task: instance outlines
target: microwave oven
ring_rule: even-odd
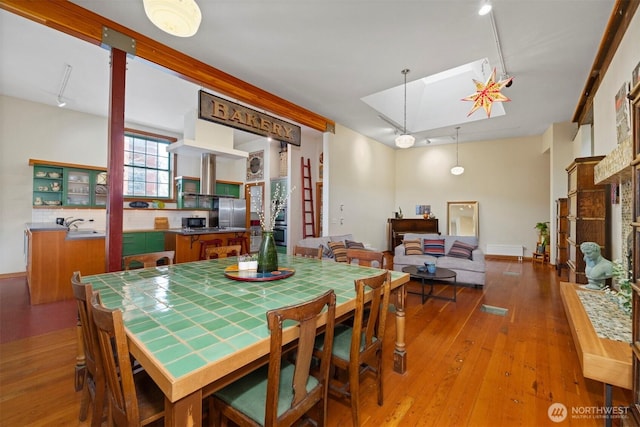
[[[207,218],[203,217],[183,217],[182,220],[182,227],[185,228],[206,228],[207,226]]]

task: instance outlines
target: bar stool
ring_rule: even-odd
[[[206,257],[206,251],[207,247],[219,247],[223,245],[223,243],[222,239],[211,239],[207,240],[204,240],[200,241],[200,250],[199,259],[202,260],[208,259]]]
[[[227,246],[240,245],[241,247],[241,252],[239,255],[241,254],[248,253],[248,243],[246,237],[231,237],[227,239]]]

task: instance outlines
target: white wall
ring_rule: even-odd
[[[328,217],[329,229],[323,234],[332,235],[353,234],[354,239],[381,250],[387,249],[386,229],[387,220],[394,209],[395,174],[394,149],[361,135],[341,125],[336,125],[336,132],[328,140],[328,148],[324,155],[325,160],[324,183],[329,188],[328,203],[325,213]]]
[[[455,176],[450,173],[450,169],[456,162],[455,145],[437,145],[396,151],[395,211],[400,205],[406,218],[418,217],[415,213],[415,204],[427,204],[439,220],[440,232],[447,235],[447,201],[479,201],[479,227],[480,247],[484,250],[487,244],[515,244],[525,246],[529,252],[534,248],[537,238],[535,223],[543,221],[551,221],[549,206],[550,194],[549,153],[542,153],[542,137],[518,138],[460,144],[459,151],[460,164],[466,168],[463,175]]]
[[[640,60],[640,13],[636,12],[616,53],[594,97],[593,108],[594,123],[593,128],[593,139],[594,155],[608,155],[617,145],[615,104],[614,99],[622,84],[631,80],[631,73]],[[622,250],[622,242],[625,238],[621,222],[622,215],[621,208],[623,204],[612,204],[611,215],[611,225],[612,244],[611,259],[623,259]]]

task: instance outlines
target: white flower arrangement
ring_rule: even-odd
[[[604,291],[613,301],[617,302],[621,310],[625,312],[626,314],[631,315],[632,309],[632,302],[631,300],[632,296],[631,281],[629,278],[630,272],[625,269],[619,260],[615,260],[613,263],[613,276],[616,280],[619,288],[617,291],[608,287]]]
[[[287,192],[285,192],[285,186],[280,183],[276,183],[271,202],[270,215],[267,222],[263,208],[262,196],[252,200],[253,208],[257,213],[262,230],[266,232],[272,232],[275,224],[275,220],[278,215],[286,206],[289,196],[297,188],[294,186]]]

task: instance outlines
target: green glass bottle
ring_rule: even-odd
[[[272,231],[263,231],[261,244],[258,253],[258,267],[257,272],[262,273],[277,271],[278,269],[278,256],[276,248],[274,236]]]

